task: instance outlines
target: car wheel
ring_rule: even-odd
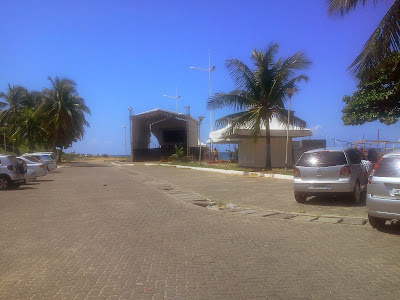
[[[352,195],[352,199],[355,204],[360,204],[361,202],[361,191],[359,182],[357,181],[355,184],[354,189]]]
[[[304,203],[306,202],[307,196],[303,194],[299,193],[296,193],[295,191],[294,195],[295,199],[298,203]]]
[[[9,184],[9,182],[7,178],[3,176],[1,177],[0,178],[0,190],[4,190],[8,188]]]
[[[379,218],[369,215],[368,214],[368,219],[371,226],[375,228],[383,227],[385,225],[386,221],[385,219]]]

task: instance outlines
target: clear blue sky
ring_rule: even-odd
[[[212,74],[212,92],[229,92],[235,87],[225,68],[225,59],[236,58],[251,66],[250,56],[253,49],[263,49],[272,41],[280,44],[279,56],[288,56],[299,50],[305,51],[314,64],[305,72],[310,78],[310,82],[301,85],[301,91],[292,98],[292,108],[298,116],[306,121],[314,133],[312,138],[325,138],[330,146],[333,139],[353,141],[362,139],[364,133],[366,139],[376,139],[379,127],[381,140],[400,140],[399,124],[388,126],[377,122],[359,126],[344,126],[340,118],[343,106],[342,97],[346,94],[352,94],[356,87],[356,82],[346,70],[358,53],[389,7],[391,1],[379,3],[376,7],[359,8],[342,19],[328,18],[326,3],[321,0],[310,0],[184,1],[145,1],[123,0],[107,1],[1,0],[0,5],[2,15],[0,22],[0,90],[6,92],[7,84],[22,85],[31,90],[39,90],[49,86],[47,76],[66,77],[75,81],[80,95],[86,102],[92,113],[87,119],[92,127],[86,129],[85,138],[68,149],[81,153],[124,154],[124,129],[120,127],[128,124],[128,106],[133,107],[134,114],[157,108],[175,111],[175,99],[162,97],[163,94],[174,95],[176,87],[182,97],[178,103],[178,112],[184,112],[184,105],[190,105],[192,117],[205,116],[202,127],[202,142],[208,138],[209,126],[209,113],[206,108],[208,93],[208,72],[188,69],[192,66],[208,68],[208,50],[211,49],[211,64],[217,68]],[[225,115],[229,111],[214,111],[213,118]]]

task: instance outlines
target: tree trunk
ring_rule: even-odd
[[[266,155],[265,170],[269,171],[272,170],[271,157],[271,145],[270,130],[269,121],[269,117],[268,117],[265,124],[266,130]]]
[[[57,163],[61,163],[62,152],[62,148],[61,148],[59,149],[58,150],[58,156]]]

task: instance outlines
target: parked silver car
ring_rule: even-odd
[[[33,162],[30,158],[29,160],[29,156],[22,156],[17,158],[22,160],[26,163],[28,170],[33,170],[36,175],[36,177],[44,176],[48,174],[49,171],[48,170],[46,164],[34,161]]]
[[[25,179],[24,175],[27,171],[26,163],[21,160],[18,160],[15,156],[7,155],[0,155],[0,190],[4,190],[10,187],[18,187],[24,183]]]
[[[353,202],[359,204],[363,200],[367,186],[367,172],[361,161],[363,155],[360,150],[353,148],[342,149],[342,148],[322,148],[305,152],[300,158],[297,163],[294,170],[294,179],[293,184],[294,192],[294,196],[297,202],[304,203],[309,196],[314,196],[331,194],[335,195],[346,194],[351,195]]]
[[[400,220],[400,153],[397,152],[384,155],[380,161],[375,166],[370,175],[368,183],[366,209],[367,207],[368,216],[371,226],[378,227],[385,225],[386,220]]]
[[[53,158],[54,155],[50,154],[36,153],[26,153],[21,156],[23,157],[32,157],[38,159],[40,162],[45,163],[49,171],[51,171],[57,168],[56,160],[54,159]]]

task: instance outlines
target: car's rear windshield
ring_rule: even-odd
[[[302,155],[297,164],[297,166],[310,167],[325,167],[332,166],[348,164],[345,157],[344,152],[340,151],[318,151],[320,152],[305,153]]]
[[[374,176],[383,177],[400,177],[400,157],[387,157],[382,159],[375,171]]]

